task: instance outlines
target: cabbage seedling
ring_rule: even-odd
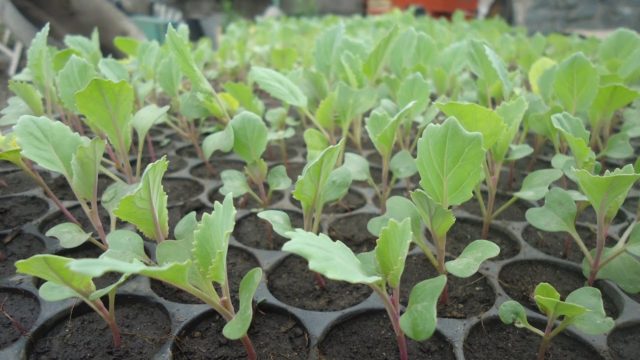
[[[524,328],[542,337],[538,350],[537,359],[544,360],[545,355],[551,344],[552,339],[570,326],[582,332],[592,335],[596,335],[609,332],[614,327],[614,321],[605,315],[601,294],[597,288],[589,287],[583,287],[573,291],[563,301],[555,288],[547,283],[541,283],[536,286],[534,297],[537,307],[547,318],[547,323],[545,329],[541,330],[528,323],[526,311],[522,305],[512,300],[504,302],[499,309],[499,316],[503,323],[512,324],[519,328]],[[557,320],[561,323],[556,324]]]

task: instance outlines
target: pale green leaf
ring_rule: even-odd
[[[74,223],[69,222],[65,222],[57,225],[48,230],[45,235],[51,237],[57,238],[63,248],[74,248],[79,246],[86,242],[91,236],[91,233],[86,233],[81,227]]]
[[[400,282],[405,265],[405,261],[409,250],[409,246],[412,240],[412,236],[411,223],[410,219],[404,219],[401,223],[391,218],[383,229],[381,229],[379,238],[375,249],[376,257],[381,273],[385,278],[385,281],[393,288],[399,288]]]
[[[245,176],[242,172],[235,170],[231,169],[229,170],[224,170],[220,175],[223,186],[218,190],[222,195],[233,194],[233,197],[237,197],[241,196],[250,191],[249,185]]]
[[[438,277],[422,281],[415,285],[410,294],[408,304],[405,312],[400,318],[400,326],[407,336],[416,341],[423,341],[431,337],[436,329],[437,321],[437,306],[438,300],[446,284],[447,280],[445,274]]]
[[[286,167],[283,165],[279,165],[270,169],[267,176],[267,182],[269,186],[269,191],[280,190],[286,190],[291,186],[292,182],[288,176],[286,171]]]
[[[484,149],[491,149],[506,128],[504,120],[493,110],[477,104],[457,102],[449,102],[445,104],[438,104],[439,109],[448,116],[452,116],[456,118],[465,130],[469,132],[478,132],[482,134],[483,143]]]
[[[76,104],[75,94],[84,89],[97,74],[92,64],[91,64],[82,58],[72,55],[65,65],[60,71],[57,76],[57,82],[59,90],[59,96],[66,108],[74,112],[78,111]]]
[[[249,78],[256,82],[261,88],[275,98],[289,105],[301,108],[307,108],[307,98],[297,85],[296,85],[285,76],[278,72],[264,67],[253,66],[249,74]]]
[[[571,56],[560,63],[556,72],[553,87],[554,92],[560,103],[566,110],[572,114],[587,111],[597,94],[599,82],[599,76],[597,71],[593,64],[588,60],[584,54],[580,52]]]
[[[575,219],[577,212],[577,208],[575,203],[570,194],[565,190],[558,188],[553,188],[545,195],[545,203],[543,207],[534,208],[527,210],[525,216],[528,222],[535,227],[541,230],[549,232],[567,232],[573,234],[577,234],[575,227]]]
[[[293,229],[289,216],[286,212],[278,210],[266,210],[258,213],[257,216],[261,219],[268,221],[271,225],[274,231],[279,235],[283,237],[288,237],[288,233],[295,230]]]
[[[268,130],[263,120],[258,116],[250,112],[244,111],[233,118],[230,124],[233,130],[233,150],[238,155],[247,163],[251,163],[261,158],[267,146],[267,142]]]
[[[262,268],[256,267],[249,271],[243,278],[240,283],[239,290],[239,301],[240,307],[234,317],[223,327],[223,335],[227,338],[233,340],[237,340],[245,336],[251,324],[253,313],[253,297],[256,291],[262,277]]]
[[[467,245],[461,254],[454,260],[447,261],[445,265],[448,272],[459,278],[468,278],[477,272],[481,264],[486,260],[497,256],[500,252],[500,247],[491,241],[483,240],[475,240],[468,245]]]
[[[94,138],[89,143],[80,145],[72,157],[71,164],[73,173],[70,183],[71,187],[76,195],[82,200],[89,201],[97,197],[98,176],[106,144],[101,138]]]
[[[561,170],[555,169],[543,169],[530,172],[524,179],[520,190],[514,193],[513,195],[521,199],[532,201],[536,201],[542,199],[547,193],[551,184],[562,177],[563,174]]]

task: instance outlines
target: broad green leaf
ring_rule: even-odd
[[[527,210],[525,216],[528,222],[535,227],[541,230],[549,232],[567,232],[571,234],[577,234],[575,227],[575,219],[577,212],[577,208],[575,203],[570,194],[565,190],[558,188],[553,188],[545,195],[545,203],[543,207],[534,208]]]
[[[513,300],[509,300],[501,304],[499,308],[499,316],[502,322],[506,324],[513,324],[517,327],[520,328],[528,326],[528,322],[527,318],[526,311],[523,306],[519,303]]]
[[[408,218],[411,220],[411,230],[414,241],[422,241],[422,224],[420,216],[413,203],[407,198],[400,196],[392,196],[386,200],[386,211],[383,215],[373,218],[368,222],[367,227],[368,231],[375,236],[379,236],[382,230],[390,220],[402,221]]]
[[[81,227],[74,223],[69,222],[65,222],[57,225],[48,230],[45,235],[51,237],[57,238],[63,248],[74,248],[79,246],[86,242],[91,236],[91,233],[86,233]]]
[[[63,40],[65,45],[73,50],[87,60],[94,66],[96,66],[102,57],[102,53],[100,47],[100,43],[98,29],[94,28],[90,38],[80,35],[66,35]]]
[[[532,154],[534,150],[530,145],[526,144],[509,144],[509,151],[508,156],[504,157],[506,161],[513,161],[521,159]]]
[[[523,96],[519,96],[509,101],[503,102],[496,110],[496,112],[503,120],[506,126],[491,150],[493,161],[497,163],[502,163],[505,159],[511,147],[515,137],[517,136],[520,129],[523,118],[528,107],[528,103]]]
[[[614,159],[624,159],[632,157],[634,154],[634,149],[629,141],[629,136],[625,133],[618,133],[609,137],[607,141],[605,149],[598,155],[599,157],[604,156]]]
[[[73,171],[71,161],[78,148],[88,140],[83,138],[61,122],[53,121],[46,117],[37,117],[25,115],[21,117],[14,129],[16,136],[16,140],[22,151],[22,155],[48,170],[62,174],[68,179],[72,179]]]
[[[256,291],[262,277],[262,268],[256,267],[249,271],[243,278],[240,283],[239,290],[239,301],[240,307],[235,316],[223,327],[223,335],[227,338],[233,340],[237,340],[245,336],[251,324],[253,313],[253,297]]]
[[[214,205],[214,211],[209,214],[204,214],[200,223],[194,233],[193,260],[202,276],[208,280],[223,284],[227,281],[227,273],[226,262],[229,240],[235,225],[235,217],[236,211],[233,205],[233,196],[227,195],[221,205],[218,201]]]
[[[472,197],[472,192],[475,187],[484,177],[482,167],[485,155],[482,145],[482,134],[466,132],[456,119],[450,118],[440,125],[432,124],[428,125],[418,142],[417,159],[417,167],[421,178],[420,185],[431,198],[446,208],[451,205],[459,205]]]
[[[631,57],[640,45],[640,38],[636,32],[629,29],[619,28],[604,39],[600,44],[598,48],[598,55],[605,66],[609,71],[614,73],[618,71],[623,64],[625,59]]]
[[[430,100],[431,88],[429,84],[420,73],[415,73],[407,77],[401,84],[397,96],[397,104],[399,108],[403,108],[410,104],[411,102],[416,101],[416,103],[411,110],[410,117],[412,118],[425,111]],[[404,57],[406,54],[402,54]]]
[[[341,48],[342,39],[344,35],[345,28],[343,23],[340,23],[325,30],[316,37],[315,44],[314,53],[315,67],[328,78],[330,78],[337,63],[335,60]]]
[[[173,98],[178,95],[182,85],[181,83],[182,77],[180,66],[176,61],[176,57],[172,54],[168,54],[165,58],[160,61],[158,70],[156,74],[158,83],[164,92],[169,96]]]
[[[108,246],[108,250],[100,256],[107,257],[123,261],[130,262],[136,259],[144,262],[148,262],[152,261],[148,257],[145,252],[143,239],[136,233],[130,230],[120,229],[111,231],[107,236],[106,239]]]
[[[283,165],[279,165],[270,169],[267,178],[267,182],[269,186],[269,191],[278,190],[285,190],[289,188],[292,183],[291,179],[287,176],[286,167]]]
[[[131,116],[133,108],[134,98],[133,88],[127,82],[123,81],[116,83],[109,80],[99,79],[94,79],[82,90],[76,93],[75,97],[77,109],[86,116],[85,120],[92,129],[97,129],[105,133],[111,143],[118,152],[125,154],[129,152],[131,141]]]
[[[548,317],[552,316],[569,318],[573,318],[580,315],[584,314],[588,310],[580,305],[569,303],[555,299],[544,297],[545,296],[536,295],[534,298],[538,306]],[[547,311],[542,309],[550,309]]]
[[[469,132],[478,132],[482,134],[483,143],[484,149],[491,149],[501,135],[506,130],[506,125],[503,119],[494,111],[490,109],[474,103],[449,102],[445,104],[438,104],[438,106],[445,115],[455,117],[465,130]]]
[[[138,52],[138,48],[140,44],[141,40],[130,37],[122,36],[116,36],[113,41],[113,42],[117,49],[121,51],[127,55],[131,57],[135,56]]]
[[[468,46],[469,54],[469,62],[471,69],[478,77],[478,89],[484,97],[492,97],[496,91],[496,86],[500,91],[499,96],[502,98],[507,98],[511,92],[512,88],[504,62],[493,50],[483,43],[478,41],[471,41]]]
[[[8,86],[8,88],[26,104],[27,104],[33,115],[40,116],[44,114],[44,111],[42,101],[42,96],[36,88],[32,85],[28,83],[10,80]]]
[[[438,238],[443,238],[455,222],[455,217],[452,211],[444,207],[435,201],[423,190],[416,190],[411,193],[411,198],[416,209],[427,228]]]
[[[50,281],[47,281],[42,284],[38,290],[38,295],[43,299],[50,302],[60,301],[66,299],[78,297],[78,293],[73,290],[65,285],[58,284]]]
[[[129,73],[126,67],[122,63],[115,59],[111,58],[102,58],[98,63],[98,68],[102,74],[105,78],[114,82],[125,81],[129,81]]]
[[[606,316],[604,309],[601,293],[599,289],[592,287],[582,287],[572,292],[566,297],[565,301],[571,303],[579,305],[589,310],[583,314],[574,318],[572,322],[572,326],[587,334],[596,335],[609,332],[615,326],[613,319]]]
[[[307,154],[307,162],[310,162],[314,160],[329,146],[329,141],[318,129],[310,128],[305,130],[303,135],[306,146]]]
[[[34,83],[45,97],[55,96],[54,81],[53,59],[47,44],[49,33],[49,22],[34,36],[27,51],[27,67],[31,74]]]
[[[188,239],[191,240],[193,239],[193,234],[198,224],[196,211],[193,211],[183,216],[180,220],[176,225],[174,229],[174,236],[176,240]]]
[[[389,55],[389,52],[394,41],[398,34],[398,26],[394,26],[376,45],[368,56],[363,64],[362,71],[372,82],[377,78],[385,64]]]
[[[576,171],[577,181],[581,190],[587,197],[591,205],[598,216],[603,216],[607,222],[614,218],[632,186],[640,178],[640,174],[636,174],[632,165],[627,165],[620,169],[616,169],[612,172],[608,170],[601,176],[591,174],[585,170],[581,169]]]
[[[235,116],[231,121],[229,125],[233,128],[233,137],[234,141],[233,148],[234,152],[240,156],[246,163],[251,163],[261,158],[267,146],[267,142],[268,130],[263,120],[258,116],[252,113],[245,111]]]
[[[204,139],[202,145],[202,149],[204,154],[207,159],[211,157],[215,151],[230,152],[233,148],[235,139],[234,138],[234,132],[232,126],[226,126],[224,130],[219,131],[209,135]]]
[[[261,88],[275,98],[289,105],[301,108],[307,108],[307,98],[301,90],[301,89],[285,76],[278,72],[264,67],[253,66],[249,74],[249,78],[256,82]]]
[[[333,132],[334,130],[336,120],[335,115],[335,107],[337,95],[335,91],[329,94],[328,96],[321,100],[316,110],[315,115],[316,120],[320,127],[324,128],[329,132]]]
[[[133,192],[123,197],[114,212],[117,217],[134,225],[148,238],[160,241],[167,238],[168,234],[168,222],[167,195],[163,188],[162,182],[162,178],[168,167],[168,162],[165,157],[147,166],[143,174],[140,182]]]
[[[366,130],[377,151],[379,152],[383,159],[390,157],[397,137],[397,130],[402,120],[411,110],[417,102],[413,101],[407,105],[395,114],[392,119],[386,111],[377,110],[373,111],[366,121]]]
[[[91,276],[79,274],[66,266],[73,261],[73,259],[49,254],[39,254],[31,257],[25,260],[20,260],[15,263],[17,273],[29,275],[66,287],[75,293],[79,297],[86,298],[96,290]]]
[[[101,201],[101,205],[112,215],[115,210],[123,197],[134,191],[138,184],[129,184],[122,182],[114,182],[105,189],[102,195]]]
[[[520,190],[512,195],[522,199],[532,201],[536,201],[542,199],[547,193],[551,184],[562,177],[563,174],[561,170],[555,169],[544,169],[531,172],[524,179]]]
[[[573,116],[566,112],[558,114],[551,115],[551,120],[553,125],[562,135],[567,142],[576,160],[576,165],[582,169],[591,169],[595,160],[595,155],[589,145],[589,141],[590,135],[581,119]]]
[[[237,197],[241,196],[250,191],[249,185],[245,176],[242,172],[235,170],[231,169],[229,170],[225,170],[220,174],[223,185],[219,190],[222,195],[226,195],[232,193],[233,197]]]
[[[71,164],[73,173],[70,184],[74,192],[81,200],[90,201],[96,197],[97,200],[98,175],[100,171],[100,167],[106,145],[103,139],[97,138],[93,138],[89,143],[80,145],[72,157]]]
[[[255,96],[251,88],[247,84],[239,82],[236,83],[230,82],[224,84],[225,91],[235,98],[239,103],[240,106],[245,110],[253,113],[259,116],[263,115],[265,109],[265,105],[259,98]]]
[[[403,179],[409,177],[413,175],[417,172],[416,161],[407,150],[402,150],[393,155],[390,161],[390,169],[394,176],[398,179]]]
[[[640,293],[640,282],[637,280],[640,279],[640,261],[637,256],[627,252],[623,252],[612,260],[598,271],[596,279],[602,279],[609,280],[613,282],[626,292],[633,294]],[[590,276],[591,266],[585,257],[582,263],[582,270],[585,277]],[[602,259],[607,259],[613,252],[612,248],[605,247],[603,252]],[[596,249],[591,251],[591,255],[595,256]]]
[[[198,92],[203,92],[209,94],[214,94],[214,90],[196,63],[192,51],[188,38],[174,29],[172,25],[169,25],[167,29],[165,40],[168,47],[175,59],[184,75],[191,81],[192,89]]]
[[[57,82],[59,90],[59,96],[66,108],[74,112],[78,111],[76,104],[75,94],[85,88],[90,82],[97,75],[93,65],[86,61],[85,59],[72,55],[65,65],[60,71],[57,76]]]
[[[537,284],[533,295],[539,309],[546,315],[551,316],[554,312],[556,303],[552,303],[554,306],[548,306],[551,302],[548,300],[560,301],[560,294],[551,284],[544,282]]]
[[[591,124],[594,129],[604,124],[605,127],[613,116],[614,112],[627,106],[640,96],[640,92],[632,89],[622,84],[612,84],[600,87],[591,107],[589,113],[589,119]]]
[[[599,79],[598,72],[592,63],[580,52],[571,56],[560,63],[556,72],[553,87],[554,92],[560,103],[566,110],[572,114],[588,111],[598,91]]]
[[[320,187],[319,200],[321,204],[326,204],[341,199],[347,193],[352,181],[349,169],[344,166],[333,170],[329,175],[327,181],[321,189]]]
[[[391,218],[383,229],[381,229],[379,238],[375,249],[376,257],[381,273],[385,277],[385,281],[394,289],[400,287],[400,280],[405,267],[405,263],[412,237],[411,223],[410,219],[404,219],[401,223]]]
[[[193,238],[193,234],[195,230],[196,222],[194,228],[188,236],[177,240],[166,240],[157,245],[156,250],[156,260],[159,265],[166,265],[172,263],[183,263],[192,259]],[[196,275],[197,271],[192,271],[190,275]],[[195,268],[192,263],[191,262],[191,267]]]
[[[369,168],[369,164],[366,158],[360,155],[353,153],[345,153],[344,160],[344,167],[350,171],[351,176],[352,180],[357,181],[367,181],[371,177]]]
[[[294,229],[291,224],[289,216],[286,212],[278,210],[265,210],[267,211],[262,211],[257,214],[258,217],[269,222],[275,232],[279,235],[283,237],[288,237],[288,233],[295,230]]]
[[[29,107],[22,99],[16,96],[12,96],[7,99],[7,106],[0,110],[0,127],[7,127],[15,125],[18,121],[21,116],[26,115],[33,115],[33,111]]]
[[[372,284],[382,280],[379,276],[368,273],[365,269],[363,265],[353,252],[343,243],[339,240],[334,242],[329,237],[324,234],[317,235],[297,228],[295,231],[288,233],[290,240],[284,244],[282,250],[296,254],[306,259],[309,263],[309,267],[311,270],[321,274],[332,280],[344,281],[355,284]]]
[[[400,326],[407,336],[416,341],[423,341],[431,337],[436,329],[437,321],[437,302],[446,284],[447,279],[445,275],[440,276],[422,281],[414,286],[410,293],[409,300],[405,313],[400,318]]]
[[[158,107],[156,104],[151,104],[144,107],[137,111],[132,120],[131,124],[136,131],[138,135],[139,141],[142,141],[139,139],[144,139],[149,131],[154,125],[163,121],[169,109],[169,106]]]
[[[303,212],[307,213],[313,209],[321,195],[320,191],[325,188],[331,174],[336,165],[344,139],[339,144],[328,147],[320,153],[317,158],[307,164],[303,170],[302,174],[298,178],[292,193],[293,197],[301,203]]]
[[[532,91],[536,94],[541,94],[540,87],[538,82],[544,72],[553,67],[557,64],[555,61],[547,57],[540,57],[530,68],[528,74],[528,78]]]
[[[483,240],[475,240],[468,245],[467,245],[461,254],[454,260],[447,261],[445,265],[448,272],[459,278],[468,278],[477,272],[483,262],[488,259],[495,257],[500,253],[500,247],[491,241]]]

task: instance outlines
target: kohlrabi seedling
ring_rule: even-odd
[[[299,123],[289,116],[287,112],[284,108],[279,107],[279,108],[270,109],[265,114],[265,118],[269,126],[268,138],[269,142],[277,144],[280,152],[280,157],[286,168],[288,164],[288,157],[286,144],[286,140],[294,136],[295,134],[295,127]]]
[[[573,291],[563,300],[555,288],[547,283],[540,283],[536,287],[533,295],[538,308],[547,318],[546,326],[543,331],[535,327],[528,322],[526,311],[522,305],[512,300],[502,303],[499,309],[500,319],[506,324],[512,324],[519,328],[524,328],[540,336],[542,340],[538,348],[537,359],[544,360],[546,353],[551,345],[551,340],[570,326],[589,335],[596,335],[609,332],[614,326],[614,321],[605,315],[601,294],[597,288],[589,287],[583,287]]]
[[[592,286],[596,279],[607,279],[616,283],[624,290],[631,293],[640,293],[640,261],[638,261],[640,237],[640,229],[635,221],[630,225],[613,247],[606,246],[606,241],[609,236],[608,229],[634,183],[640,178],[630,164],[622,168],[611,171],[607,171],[602,175],[594,175],[583,169],[574,171],[582,193],[596,212],[596,249],[589,249],[575,228],[577,209],[573,196],[567,191],[557,188],[552,189],[545,198],[545,203],[543,207],[529,209],[526,214],[527,221],[540,230],[552,232],[567,232],[575,241],[584,255],[582,265],[583,273],[588,280],[588,284]]]
[[[252,113],[244,111],[235,116],[227,127],[233,131],[230,135],[233,139],[233,150],[246,164],[244,173],[236,170],[224,170],[221,174],[223,186],[219,191],[224,195],[232,193],[235,198],[248,193],[264,207],[268,206],[273,191],[288,189],[291,185],[291,180],[287,175],[285,166],[281,165],[276,166],[269,170],[266,163],[261,157],[266,149],[268,140],[268,130],[266,125],[260,117]],[[268,185],[268,192],[265,188],[265,181]],[[251,187],[257,188],[257,194]]]
[[[299,229],[287,233],[291,240],[283,245],[283,250],[294,253],[307,259],[310,269],[325,276],[330,279],[352,283],[369,285],[382,301],[395,333],[401,360],[408,360],[405,334],[416,341],[422,341],[431,337],[435,330],[437,321],[437,301],[446,284],[446,276],[441,275],[435,278],[422,281],[415,285],[410,294],[409,301],[403,313],[400,301],[400,283],[412,237],[410,219],[405,219],[401,223],[391,219],[382,230],[374,250],[356,255],[341,241],[334,241],[323,234],[317,234]]]
[[[123,259],[104,256],[98,259],[82,259],[74,261],[68,265],[72,271],[92,276],[100,276],[107,272],[117,272],[127,275],[140,275],[161,281],[187,292],[207,304],[223,317],[227,323],[223,329],[223,335],[232,340],[241,340],[246,350],[248,359],[256,360],[257,356],[251,341],[247,334],[253,315],[252,300],[263,274],[260,268],[251,269],[241,280],[239,291],[239,307],[237,312],[232,302],[227,267],[227,255],[229,240],[235,224],[236,211],[233,205],[232,195],[228,194],[222,204],[216,201],[213,212],[204,214],[198,223],[195,213],[190,213],[181,220],[174,231],[177,240],[166,240],[157,245],[156,252],[157,265],[148,265],[136,258]]]

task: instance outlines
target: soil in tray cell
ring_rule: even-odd
[[[23,290],[16,289],[0,288],[0,350],[19,340],[22,336],[29,337],[31,328],[37,319],[40,311],[38,299],[30,293]]]
[[[362,285],[355,285],[344,282],[325,279],[325,286],[321,287],[317,284],[315,275],[308,267],[307,261],[300,257],[292,255],[284,259],[268,276],[268,287],[272,294],[281,301],[289,305],[308,310],[327,311],[341,310],[357,304],[365,300],[372,292],[368,286]]]
[[[181,178],[164,178],[162,182],[163,187],[168,196],[168,205],[170,206],[177,205],[198,196],[204,189],[202,185],[193,180]]]
[[[0,231],[11,230],[34,220],[45,214],[49,208],[47,202],[39,198],[30,196],[14,196],[0,199]]]
[[[273,143],[272,145],[269,145],[261,157],[266,161],[281,162],[285,160],[282,157],[282,152],[278,142]],[[287,145],[286,149],[286,153],[287,159],[291,159],[297,156],[297,151],[293,148]]]
[[[35,188],[39,186],[36,183],[30,176],[25,173],[21,171],[17,171],[8,173],[0,174],[0,196],[10,195],[25,192]]]
[[[67,180],[64,176],[59,176],[54,179],[47,182],[53,193],[61,200],[65,200],[76,201],[77,199],[75,195],[71,189]],[[98,176],[98,199],[100,199],[104,190],[115,181],[105,176]]]
[[[520,221],[521,222],[526,221],[525,214],[529,207],[525,202],[517,201],[510,206],[496,217],[496,220]],[[480,217],[482,217],[482,215],[478,201],[474,198],[471,199],[457,208],[464,210],[473,215]],[[511,196],[499,195],[496,196],[496,200],[494,210],[495,211],[501,207],[505,203],[511,199]],[[487,201],[486,193],[482,192],[483,198],[486,206]]]
[[[238,220],[234,230],[233,235],[237,241],[243,244],[254,248],[268,250],[280,250],[287,239],[277,234],[272,228],[269,222],[259,218],[254,212]],[[303,219],[302,214],[294,211],[285,211],[289,216],[291,223],[294,228],[303,228]]]
[[[169,163],[168,166],[167,173],[172,173],[177,172],[183,169],[187,166],[187,161],[179,156],[170,155],[166,157]],[[141,160],[141,166],[142,172],[150,164],[154,162],[150,156],[143,156]],[[135,158],[131,163],[132,168],[135,169],[136,163]],[[156,161],[162,157],[163,156],[157,156]]]
[[[230,289],[232,301],[237,307],[238,301],[238,295],[239,285],[244,275],[250,270],[259,266],[258,262],[252,255],[245,251],[234,247],[229,247],[227,258],[227,269],[230,282]],[[203,303],[200,300],[188,293],[169,285],[159,281],[151,280],[151,288],[156,294],[165,299],[173,302],[190,304]]]
[[[192,199],[186,201],[178,206],[171,207],[168,209],[169,223],[169,228],[171,232],[173,232],[177,223],[185,216],[191,212],[195,211],[197,219],[200,220],[203,213],[210,213],[213,209],[206,206],[200,201],[196,199]]]
[[[357,192],[350,189],[345,196],[341,200],[325,205],[323,212],[325,214],[339,214],[348,213],[352,211],[356,210],[366,205],[366,200],[364,196]],[[295,205],[296,207],[301,208],[301,205],[299,201],[295,199],[292,194],[290,198],[291,203]]]
[[[65,249],[57,253],[56,255],[77,259],[88,258],[97,258],[104,253],[103,251],[95,245],[87,242],[78,247],[70,249]],[[93,281],[98,289],[103,288],[117,282],[120,278],[122,274],[115,272],[108,272],[99,277],[94,277]],[[38,284],[43,283],[38,279]]]
[[[28,234],[19,234],[17,235],[10,235],[0,236],[0,279],[3,278],[12,276],[16,273],[15,264],[16,261],[27,258],[33,255],[39,254],[45,252],[45,245],[40,239],[35,236]]]
[[[259,359],[307,359],[309,348],[309,338],[304,328],[292,316],[269,311],[265,312],[259,308],[254,313],[253,321],[248,333]],[[222,318],[212,311],[198,318],[177,336],[172,347],[172,352],[175,360],[209,360],[246,359],[246,352],[240,341],[232,341],[225,338],[222,334],[222,330],[225,324]]]
[[[319,344],[320,358],[328,360],[332,359],[339,360],[376,360],[399,359],[399,352],[397,342],[389,319],[386,312],[369,312],[344,320],[333,327]],[[418,359],[451,360],[455,359],[452,346],[437,332],[429,339],[421,342],[417,342],[407,338],[408,355],[410,359]]]
[[[636,324],[631,326],[627,326],[615,329],[608,337],[608,344],[615,359],[622,360],[634,360],[638,358],[638,354],[640,354],[640,324]]]
[[[447,253],[457,255],[461,253],[467,245],[476,240],[481,239],[482,223],[470,220],[458,219],[449,232],[447,236]],[[519,253],[520,247],[516,240],[507,233],[492,227],[486,240],[492,241],[500,247],[500,254],[490,260],[503,260],[513,257]],[[428,233],[427,237],[431,237]]]
[[[210,163],[215,171],[212,175],[204,164],[200,164],[193,167],[190,171],[191,175],[198,178],[205,179],[220,179],[220,173],[225,170],[231,170],[244,171],[245,164],[241,161],[229,160],[210,160]]]
[[[263,208],[262,204],[255,199],[255,198],[248,193],[242,196],[234,198],[234,206],[238,209],[258,209]],[[215,201],[222,202],[225,196],[220,193],[219,188],[214,190],[210,194],[209,199],[213,204]],[[271,195],[269,205],[274,204],[278,202],[284,198],[284,194],[280,191],[274,191]],[[268,186],[269,185],[265,184],[265,190],[269,191],[268,190]]]
[[[464,345],[464,355],[466,360],[509,359],[536,359],[541,337],[523,328],[518,328],[513,325],[505,325],[498,319],[490,319],[475,325],[466,339]],[[552,340],[551,345],[544,359],[583,360],[595,360],[603,358],[591,346],[562,333]],[[544,329],[544,324],[532,322],[538,329]]]
[[[122,334],[122,345],[120,349],[114,349],[110,330],[103,319],[96,313],[83,304],[74,307],[70,316],[66,316],[49,328],[39,330],[37,334],[33,337],[31,345],[28,349],[28,359],[60,359],[71,360],[116,359],[150,359],[170,337],[171,323],[166,311],[160,305],[134,297],[118,297],[116,301],[116,320]]]
[[[332,240],[340,240],[352,250],[356,253],[359,253],[373,250],[376,245],[377,237],[371,234],[367,229],[367,224],[371,218],[378,216],[375,214],[368,214],[362,213],[344,217],[334,221],[329,225],[328,234]]]
[[[523,239],[532,246],[541,251],[547,254],[561,259],[565,259],[577,263],[581,263],[584,257],[584,255],[571,236],[563,232],[547,232],[537,229],[532,226],[527,226],[524,230],[522,234]],[[594,249],[596,246],[596,234],[589,228],[581,226],[577,226],[576,228],[588,249]],[[610,237],[607,240],[607,246],[613,246],[616,241]]]

